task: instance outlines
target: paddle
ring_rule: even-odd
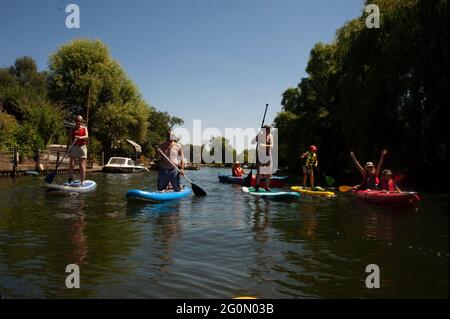
[[[252,171],[254,167],[252,164],[251,169],[244,182],[245,186],[250,187],[253,178]],[[265,110],[261,125],[261,129],[264,125],[265,119],[267,111],[269,104],[266,104]],[[256,157],[257,158],[258,147],[258,143],[257,142],[256,149],[256,153],[255,151]]]
[[[315,167],[318,172],[325,177],[325,179],[329,187],[332,187],[335,182],[335,179],[333,177],[329,176],[328,177],[325,173],[321,172],[321,170],[317,167]]]
[[[183,174],[183,176],[190,182],[193,191],[196,196],[207,196],[206,192],[201,188],[192,182],[187,176]],[[181,174],[181,170],[167,157],[157,145],[153,145],[157,151],[169,161]]]
[[[59,167],[66,156],[70,151],[73,146],[77,140],[77,138],[76,137],[73,143],[72,143],[64,154],[62,158],[57,165],[53,173],[52,171],[45,179],[45,182],[49,184],[50,184],[53,182],[57,172],[58,167]]]
[[[353,189],[353,187],[351,186],[346,185],[343,185],[339,186],[339,192],[347,192]]]

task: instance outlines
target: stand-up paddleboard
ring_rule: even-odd
[[[137,189],[130,190],[126,193],[125,197],[129,200],[133,200],[149,202],[158,202],[171,200],[183,198],[189,196],[192,192],[191,188],[185,186],[181,191],[177,192],[172,190],[168,191],[154,192],[150,192]]]
[[[282,200],[297,199],[301,197],[300,193],[294,192],[288,192],[277,189],[271,189],[270,191],[266,191],[264,188],[260,188],[258,192],[257,193],[253,187],[241,187],[244,192],[256,197],[258,197],[275,200]]]
[[[302,195],[320,197],[334,197],[336,196],[334,192],[323,190],[319,190],[308,188],[307,188],[300,186],[292,186],[291,188],[293,191],[301,193]]]
[[[96,189],[97,185],[95,181],[89,180],[85,180],[82,186],[79,180],[76,181],[73,181],[70,183],[67,182],[63,184],[47,184],[45,185],[48,191],[55,192],[79,193],[85,193],[90,192]]]

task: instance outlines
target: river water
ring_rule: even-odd
[[[15,179],[0,179],[0,292],[8,298],[229,298],[240,296],[254,296],[260,298],[448,298],[449,244],[448,195],[422,194],[422,202],[417,210],[396,211],[363,203],[347,194],[340,194],[334,199],[303,198],[294,202],[282,202],[257,199],[243,193],[238,185],[220,184],[216,176],[229,170],[206,168],[197,171],[188,171],[188,176],[209,194],[205,198],[191,197],[159,204],[128,204],[124,197],[126,190],[135,188],[155,189],[156,172],[128,175],[95,173],[88,176],[99,184],[97,190],[91,194],[58,196],[45,193],[43,177],[23,177]],[[380,289],[366,289],[366,267],[374,263],[380,268]],[[66,289],[67,264],[80,265],[80,289]]]

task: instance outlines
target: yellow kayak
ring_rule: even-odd
[[[313,196],[330,197],[334,197],[336,196],[334,192],[328,191],[322,190],[324,191],[318,190],[311,190],[311,188],[307,188],[300,186],[292,186],[291,189],[296,192],[298,192],[304,195],[309,196]]]

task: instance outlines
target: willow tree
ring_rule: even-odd
[[[49,59],[49,86],[50,96],[61,104],[74,115],[79,114],[83,115],[88,121],[89,130],[94,138],[100,141],[102,149],[108,152],[115,141],[127,138],[134,140],[139,143],[145,142],[148,125],[148,121],[151,111],[148,104],[143,100],[137,88],[118,63],[111,56],[107,46],[98,40],[77,39],[59,48]]]
[[[348,22],[337,31],[333,43],[326,45],[319,43],[312,49],[306,70],[308,76],[301,80],[296,88],[289,88],[283,95],[283,109],[275,121],[279,129],[280,152],[292,152],[288,155],[283,154],[279,157],[287,164],[301,166],[292,151],[313,142],[319,144],[319,156],[321,165],[325,165],[328,172],[343,174],[353,167],[347,153],[353,148],[362,159],[375,159],[381,148],[388,147],[391,151],[385,164],[396,170],[406,171],[409,182],[436,183],[448,188],[444,182],[448,177],[447,161],[448,157],[446,124],[445,119],[448,102],[448,2],[444,0],[378,0],[377,4],[381,11],[380,28],[367,28],[365,22],[367,16],[364,10],[359,17]],[[439,171],[433,171],[429,167],[440,167]],[[366,5],[373,2],[366,0]]]

